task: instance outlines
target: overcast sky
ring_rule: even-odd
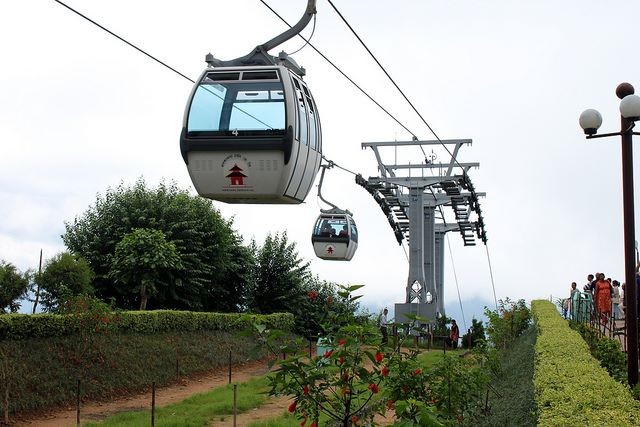
[[[640,2],[562,1],[408,1],[334,0],[336,4],[442,139],[471,138],[474,144],[461,150],[459,161],[480,162],[480,168],[469,171],[477,190],[488,194],[482,201],[498,298],[544,298],[567,295],[571,280],[582,285],[588,272],[600,271],[622,281],[623,266],[620,146],[618,138],[586,141],[576,120],[583,109],[596,107],[604,117],[603,131],[617,131],[619,124],[616,86],[625,80],[640,87],[640,56],[637,49]],[[47,259],[63,249],[64,223],[81,214],[110,186],[133,183],[141,175],[153,186],[163,179],[172,180],[195,194],[179,151],[180,124],[192,84],[50,0],[36,0],[4,3],[0,12],[1,64],[0,75],[0,257],[23,269],[36,267],[41,247]],[[211,52],[220,59],[238,58],[285,29],[282,23],[257,0],[165,2],[161,1],[71,0],[67,3],[195,80],[204,67],[204,54]],[[302,206],[243,206],[214,203],[226,217],[234,216],[235,226],[246,240],[262,240],[268,232],[286,231],[319,276],[336,282],[365,284],[366,304],[375,309],[403,301],[409,263],[377,204],[348,174],[335,169],[327,175],[323,196],[354,213],[360,232],[359,250],[349,264],[315,259],[309,237],[319,208],[314,189]],[[411,136],[379,110],[308,47],[294,56],[308,71],[305,80],[315,96],[322,121],[325,156],[366,177],[377,175],[374,154],[359,147],[363,141],[407,140]],[[422,139],[434,138],[377,68],[325,0],[318,0],[317,26],[312,42]],[[458,306],[453,270],[455,266],[467,321],[493,300],[485,247],[464,247],[458,233],[449,235],[454,261],[445,253],[446,307]],[[303,0],[267,0],[291,23],[298,19],[307,3]],[[282,46],[289,53],[302,45],[298,37]],[[415,163],[422,159],[417,151],[400,154]],[[440,160],[446,153],[435,149]]]

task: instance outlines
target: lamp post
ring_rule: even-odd
[[[635,274],[635,245],[633,171],[633,159],[632,136],[640,134],[632,131],[636,121],[640,119],[640,97],[634,94],[634,87],[628,83],[621,83],[616,90],[616,94],[620,99],[621,127],[619,132],[603,134],[597,134],[598,129],[602,123],[602,117],[598,111],[591,109],[585,110],[580,116],[579,122],[585,133],[587,139],[615,136],[621,136],[622,152],[623,215],[624,219],[624,243],[625,277],[626,288],[624,297],[626,309],[625,317],[627,337],[628,381],[631,387],[635,386],[638,382],[638,317],[637,288]]]

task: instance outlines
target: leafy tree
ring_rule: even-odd
[[[19,300],[25,297],[27,293],[29,282],[27,276],[20,273],[16,267],[13,264],[0,260],[0,313],[15,312],[20,308]]]
[[[35,277],[40,289],[40,296],[43,307],[45,311],[56,311],[60,305],[66,298],[83,294],[89,294],[93,293],[93,289],[91,285],[91,281],[93,277],[93,273],[87,262],[82,257],[66,252],[62,252],[46,261],[41,275]]]
[[[507,299],[498,301],[499,305],[498,310],[490,310],[485,307],[485,314],[489,320],[486,331],[491,341],[496,348],[505,348],[508,346],[529,327],[532,318],[531,311],[526,306],[525,300],[521,299],[516,302],[506,298]]]
[[[98,195],[95,204],[72,222],[66,223],[66,230],[63,239],[68,248],[86,258],[97,275],[93,281],[97,296],[103,299],[114,298],[118,307],[133,309],[139,306],[138,295],[130,292],[129,285],[115,281],[110,272],[118,243],[128,234],[139,228],[158,230],[164,233],[166,241],[174,244],[181,263],[182,269],[166,269],[160,274],[155,295],[148,303],[151,308],[170,308],[205,311],[231,309],[239,310],[243,306],[246,275],[243,271],[248,254],[237,248],[242,241],[232,228],[232,221],[223,219],[210,200],[190,195],[173,184],[160,183],[156,188],[149,188],[143,179],[139,179],[133,186],[120,185],[107,190],[104,196]]]
[[[140,310],[145,310],[149,296],[157,293],[157,289],[166,278],[171,278],[171,272],[178,271],[183,267],[177,252],[175,244],[167,241],[163,232],[158,230],[144,229],[136,229],[130,233],[125,235],[121,241],[116,245],[110,276],[118,282],[130,285],[130,291],[140,295]]]
[[[359,322],[354,322],[355,318],[355,312],[359,309],[359,304],[355,299],[351,300],[340,297],[339,285],[334,283],[323,280],[316,276],[308,276],[304,282],[302,288],[302,293],[300,297],[296,299],[296,303],[289,306],[286,311],[293,313],[295,318],[294,332],[305,337],[314,337],[323,332],[321,325],[326,321],[329,310],[333,313],[336,319],[340,319],[342,325]]]
[[[471,328],[467,333],[463,335],[463,345],[473,347],[485,341],[486,341],[486,337],[483,322],[473,318]]]
[[[251,310],[266,314],[281,311],[289,312],[296,304],[301,302],[305,292],[304,283],[309,277],[309,263],[300,258],[296,248],[295,242],[289,242],[286,232],[280,234],[268,235],[262,247],[258,249],[254,241],[251,246],[255,260],[253,278],[254,282],[251,291],[249,305]]]

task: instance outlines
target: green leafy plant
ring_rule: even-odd
[[[508,298],[504,300],[498,300],[498,310],[492,310],[485,308],[485,315],[489,318],[489,323],[486,330],[492,344],[498,348],[504,348],[508,346],[529,327],[531,320],[531,312],[526,306],[525,300],[521,299],[516,302],[512,301]]]
[[[352,325],[341,327],[329,305],[323,329],[326,349],[322,354],[309,358],[300,354],[294,355],[288,359],[280,362],[278,368],[270,378],[271,394],[276,395],[282,394],[295,396],[288,410],[296,415],[304,425],[308,422],[313,426],[321,413],[343,426],[357,425],[371,419],[374,413],[385,411],[385,403],[379,396],[384,387],[384,380],[389,374],[388,364],[394,352],[379,347],[378,332],[367,325]],[[270,331],[260,324],[256,326],[261,339],[276,356],[283,351],[295,352],[295,348],[278,346],[276,341],[282,335],[274,331]],[[360,296],[353,296],[352,292],[362,287],[357,285],[341,288],[337,295],[348,302],[354,302]],[[312,292],[307,296],[312,300],[317,300],[317,294]]]

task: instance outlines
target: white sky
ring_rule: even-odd
[[[582,285],[588,272],[602,271],[622,281],[623,272],[620,144],[616,138],[586,142],[576,120],[585,107],[602,111],[604,132],[618,130],[618,102],[614,92],[619,82],[628,81],[640,88],[637,25],[640,2],[562,1],[399,1],[335,0],[338,7],[442,138],[472,138],[473,145],[462,150],[459,161],[480,162],[480,168],[469,172],[477,190],[488,194],[482,201],[498,298],[545,298],[567,294],[571,280]],[[0,142],[0,257],[24,269],[37,266],[40,247],[48,258],[64,248],[61,239],[65,222],[84,212],[106,188],[143,176],[153,186],[164,177],[194,192],[179,150],[179,132],[191,84],[51,0],[5,2],[0,9]],[[213,1],[69,0],[68,4],[195,79],[203,69],[207,51],[223,60],[238,57],[284,30],[283,24],[257,0]],[[365,284],[365,304],[375,308],[403,301],[408,264],[377,204],[348,174],[335,169],[329,172],[323,193],[327,199],[354,212],[360,232],[360,246],[353,262],[339,263],[314,259],[309,233],[320,208],[314,193],[300,206],[240,206],[215,203],[225,216],[235,216],[235,226],[248,242],[253,236],[260,242],[268,232],[286,231],[322,278],[343,283]],[[306,81],[315,96],[322,120],[325,156],[367,177],[377,175],[373,152],[360,150],[361,141],[408,140],[408,135],[307,47],[294,57],[307,71]],[[423,139],[433,139],[324,0],[318,0],[317,28],[312,42]],[[457,232],[449,236],[463,303],[468,304],[467,319],[493,300],[485,248],[464,246]],[[306,4],[304,0],[268,0],[291,23],[298,19]],[[447,306],[458,305],[451,261],[447,250],[445,268]],[[296,50],[302,42],[296,38],[283,46],[286,51]]]

